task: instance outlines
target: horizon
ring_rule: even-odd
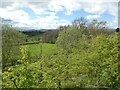
[[[83,17],[89,21],[87,22],[93,21],[91,20],[96,19],[99,21],[107,21],[107,27],[114,29],[118,27],[118,1],[120,0],[110,0],[110,2],[106,2],[102,0],[101,0],[98,2],[97,0],[93,0],[90,2],[79,0],[51,0],[41,1],[43,0],[36,1],[30,0],[32,1],[24,0],[22,1],[18,0],[14,1],[12,0],[8,0],[6,1],[2,1],[2,7],[0,7],[0,9],[2,13],[0,13],[0,16],[3,20],[5,24],[7,24],[11,25],[16,28],[29,30],[30,29],[37,29],[35,30],[44,29],[56,29],[60,26],[69,25],[71,25],[72,21],[73,21],[78,18]]]

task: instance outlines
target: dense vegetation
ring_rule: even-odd
[[[120,41],[119,37],[120,33],[107,30],[106,30],[104,26],[105,26],[106,22],[103,21],[99,22],[97,20],[93,20],[90,24],[86,24],[86,20],[83,18],[79,18],[81,19],[76,19],[71,26],[61,27],[63,28],[59,31],[59,35],[55,34],[55,37],[59,37],[55,40],[54,39],[55,44],[49,44],[45,43],[26,45],[19,45],[19,40],[21,41],[25,39],[26,39],[26,35],[22,33],[15,30],[10,30],[14,28],[8,27],[4,30],[9,30],[4,32],[3,35],[3,65],[4,67],[2,75],[3,75],[2,82],[2,87],[5,88],[58,88],[56,89],[65,88],[109,88],[120,89],[120,81],[119,83],[120,76],[119,71],[120,49]],[[14,52],[9,54],[6,53],[9,48],[11,48],[12,49],[8,52]],[[17,38],[18,34],[20,34],[18,41]],[[51,33],[47,34],[47,35],[51,37]],[[22,56],[18,58],[17,57],[17,56]],[[50,43],[54,43],[52,42],[47,42]]]
[[[25,42],[26,36],[19,32],[14,29],[14,28],[4,25],[3,27],[2,25],[2,31],[3,29],[2,34],[2,56],[3,62],[2,60],[3,65],[3,69],[7,66],[12,66],[16,64],[17,62],[16,63],[17,59],[19,59],[21,56],[21,51],[19,50],[20,44]]]
[[[59,30],[49,30],[49,29],[46,31],[41,31],[35,30],[21,31],[23,34],[27,35],[26,41],[26,45],[29,41],[29,43],[32,42],[30,43],[34,42],[33,43],[37,42],[40,43],[41,42],[46,43],[50,43],[55,44],[57,38],[59,33]]]

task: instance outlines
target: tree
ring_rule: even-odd
[[[79,29],[81,28],[85,28],[86,26],[87,20],[83,17],[76,19],[72,22],[72,25]]]
[[[60,32],[56,42],[57,45],[62,48],[68,51],[72,51],[70,50],[74,47],[76,47],[82,36],[82,32],[81,28],[80,30],[72,26],[70,27],[66,28],[68,29],[63,30]]]
[[[45,43],[50,43],[54,44],[55,43],[59,33],[59,30],[49,30],[51,31],[47,31],[43,34],[42,39],[42,41]]]
[[[25,36],[21,33],[18,31],[17,31],[13,28],[6,25],[3,25],[2,28],[2,59],[3,63],[2,61],[3,65],[3,69],[8,66],[13,65],[17,64],[16,63],[16,60],[20,58],[21,54],[20,51],[19,47],[20,49],[20,43],[21,45],[24,41],[25,43]]]
[[[99,35],[100,34],[108,35],[112,32],[106,29],[107,22],[105,21],[99,21],[95,19],[93,21],[92,19],[92,23],[91,21],[87,26],[87,30],[89,33],[94,35],[95,36]]]

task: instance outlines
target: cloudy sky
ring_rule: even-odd
[[[103,20],[107,21],[108,24],[107,24],[110,28],[114,28],[118,27],[118,1],[120,0],[109,0],[109,2],[105,2],[105,0],[89,0],[91,1],[86,0],[82,1],[84,0],[2,0],[2,5],[0,8],[0,16],[4,21],[6,23],[10,24],[14,27],[24,28],[33,29],[54,29],[58,28],[58,26],[62,25],[66,25],[71,24],[72,21],[77,18],[83,17],[90,21],[94,19],[98,19],[99,21]]]

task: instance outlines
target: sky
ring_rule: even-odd
[[[118,1],[120,0],[109,0],[109,2],[107,2],[104,0],[83,0],[85,1],[81,0],[2,0],[2,4],[0,8],[0,16],[2,19],[4,23],[12,25],[12,26],[17,28],[32,29],[55,29],[62,25],[62,26],[66,25],[70,25],[72,22],[73,21],[78,18],[83,17],[89,21],[89,22],[93,20],[93,19],[97,19],[99,21],[107,21],[107,26],[110,28],[117,28],[118,26]]]

